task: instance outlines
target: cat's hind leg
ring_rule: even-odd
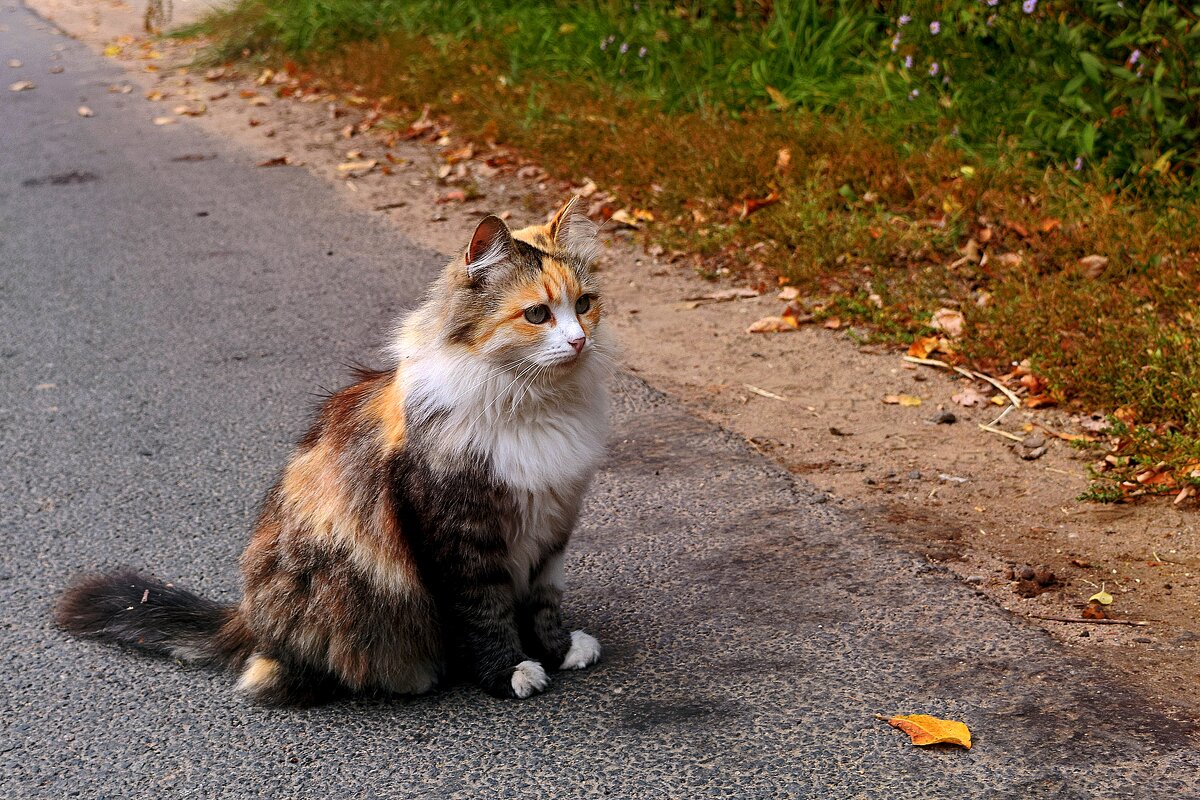
[[[259,704],[270,706],[310,707],[330,702],[345,696],[347,692],[346,688],[330,674],[290,663],[271,656],[255,653],[247,660],[237,684],[237,690],[246,694]]]

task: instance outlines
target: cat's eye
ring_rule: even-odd
[[[527,321],[535,325],[545,323],[550,317],[549,307],[544,304],[539,304],[526,309],[523,315]]]
[[[575,308],[576,313],[581,315],[588,312],[591,306],[591,300],[590,295],[584,294],[576,301]]]

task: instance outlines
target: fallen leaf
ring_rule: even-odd
[[[747,333],[767,333],[790,332],[798,329],[803,322],[811,321],[811,317],[800,318],[792,306],[788,306],[781,315],[764,317],[751,324],[747,329]]]
[[[592,179],[587,179],[583,185],[574,191],[574,193],[582,198],[587,198],[595,194],[598,189],[597,185]]]
[[[172,125],[178,121],[174,118],[170,117],[157,117],[153,119],[153,124],[157,126],[161,126]]]
[[[336,167],[339,172],[353,174],[364,174],[374,169],[377,165],[377,161],[373,159],[365,161],[353,161],[340,164]]]
[[[792,101],[776,88],[768,85],[765,90],[772,101],[780,109],[787,109],[792,105]]]
[[[82,117],[93,117],[94,115],[93,110],[86,106],[80,106],[77,110],[77,114]]]
[[[899,405],[907,407],[913,407],[920,406],[922,402],[921,398],[915,396],[903,394],[897,395],[888,395],[883,398],[883,404]]]
[[[625,209],[616,210],[609,219],[619,225],[631,228],[640,228],[640,223],[636,216]]]
[[[635,219],[640,222],[652,222],[656,219],[651,211],[644,209],[634,209],[632,213]]]
[[[174,108],[173,111],[176,115],[187,116],[200,116],[207,112],[207,107],[201,104],[197,106],[180,105]]]
[[[1097,603],[1093,602],[1089,602],[1082,610],[1081,617],[1085,619],[1107,619],[1108,617],[1103,607]]]
[[[161,91],[155,90],[151,90],[145,94],[145,98],[150,101],[160,101],[166,98],[167,94]]]
[[[731,208],[731,212],[737,215],[740,219],[744,219],[761,208],[774,204],[780,201],[781,197],[779,193],[774,190],[764,197],[758,198],[744,198],[740,203],[736,204]]]
[[[17,92],[27,91],[35,89],[36,85],[33,81],[26,80],[15,82],[9,85],[10,91]]]
[[[930,322],[931,327],[944,332],[952,338],[959,338],[962,334],[965,323],[963,315],[957,310],[946,308],[941,308],[932,315]]]
[[[120,54],[122,50],[121,46],[117,44],[110,44],[104,48],[103,55],[109,57],[114,57]]]
[[[823,322],[822,324],[826,329],[837,330],[843,326],[843,321],[837,317],[830,317]]]
[[[1021,254],[1013,252],[1000,254],[996,257],[996,261],[1002,266],[1015,268],[1021,266],[1023,259]]]
[[[1029,396],[1022,399],[1022,407],[1033,409],[1050,406],[1057,405],[1057,401],[1052,397],[1046,394],[1039,394],[1041,395]]]
[[[1102,589],[1090,597],[1089,596],[1088,603],[1094,602],[1106,606],[1112,604],[1114,599],[1111,594]]]
[[[1061,221],[1054,218],[1047,218],[1042,220],[1037,229],[1042,233],[1049,233],[1061,227]]]
[[[259,167],[273,167],[293,164],[291,157],[287,155],[283,155],[260,162],[256,165]]]
[[[732,288],[700,295],[694,295],[683,298],[686,301],[695,301],[726,302],[741,299],[755,298],[759,296],[757,292],[753,289],[745,288]]]
[[[928,715],[916,714],[914,715],[896,716],[886,719],[888,724],[903,731],[910,736],[913,744],[920,746],[943,743],[961,746],[967,749],[971,749],[971,735],[969,729],[963,722],[941,719]]]
[[[1107,266],[1109,259],[1106,257],[1098,255],[1090,255],[1079,259],[1078,263],[1083,269],[1083,274],[1090,279],[1095,279],[1099,278]]]
[[[777,172],[782,173],[786,172],[790,167],[792,157],[791,150],[785,147],[780,149],[777,153],[775,168]]]
[[[23,65],[21,61],[15,58],[11,59],[7,62],[8,67],[13,68],[19,68]]]
[[[971,385],[966,385],[960,391],[950,395],[950,399],[965,408],[972,408],[978,405],[987,405],[990,398]]]
[[[800,291],[797,287],[791,286],[786,286],[781,289],[777,295],[778,299],[786,302],[794,300],[799,297]]]
[[[437,199],[437,204],[443,204],[453,202],[465,202],[467,198],[466,192],[462,190],[451,190]]]
[[[937,350],[940,341],[939,337],[918,337],[910,346],[907,353],[910,357],[919,358],[928,358],[930,354]]]

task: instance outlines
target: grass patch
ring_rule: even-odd
[[[1080,35],[1054,18],[1036,18],[1009,2],[999,23],[1032,40],[1020,46],[993,34],[968,36],[982,3],[964,4],[957,16],[939,7],[945,27],[935,36],[862,3],[645,3],[634,13],[615,3],[501,3],[484,0],[248,0],[204,25],[217,38],[209,57],[287,63],[308,82],[379,99],[402,120],[427,103],[467,139],[504,143],[536,157],[553,174],[576,181],[590,177],[635,205],[652,209],[658,221],[647,234],[667,247],[700,252],[710,273],[730,272],[764,284],[782,275],[832,315],[868,322],[887,339],[926,334],[933,310],[956,307],[967,320],[960,355],[994,375],[1025,359],[1055,398],[1085,410],[1118,408],[1134,425],[1120,442],[1141,452],[1107,474],[1120,483],[1150,459],[1185,467],[1200,436],[1200,266],[1195,248],[1200,207],[1190,172],[1191,144],[1163,122],[1130,106],[1129,67],[1109,52],[1098,67],[1078,54],[1093,52],[1095,32]],[[1042,72],[1029,48],[1076,37],[1079,85],[1054,100],[1050,78],[1032,87],[1015,76]],[[781,200],[742,219],[738,204],[773,192]],[[1077,81],[1059,49],[1041,56],[1069,83]],[[1109,30],[1109,51],[1121,53],[1139,44]],[[956,77],[947,85],[930,74],[933,60]],[[1169,61],[1169,46],[1146,46],[1160,65]],[[1121,16],[1096,23],[1120,28]],[[1159,99],[1164,116],[1176,107]]]

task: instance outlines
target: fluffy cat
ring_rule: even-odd
[[[264,501],[252,538],[241,560],[245,594],[238,605],[224,606],[131,570],[83,577],[63,594],[55,618],[65,630],[195,662],[239,669],[238,688],[266,704],[312,704],[347,691],[426,693],[450,673],[469,673],[492,695],[525,699],[548,686],[547,669],[582,669],[600,659],[600,644],[585,632],[565,630],[560,614],[563,556],[586,490],[603,456],[608,431],[605,377],[611,358],[602,321],[603,303],[590,267],[597,254],[596,227],[571,199],[547,225],[512,231],[495,215],[482,219],[464,253],[449,263],[420,306],[402,321],[392,346],[398,365],[388,372],[359,371],[356,382],[329,398]]]

